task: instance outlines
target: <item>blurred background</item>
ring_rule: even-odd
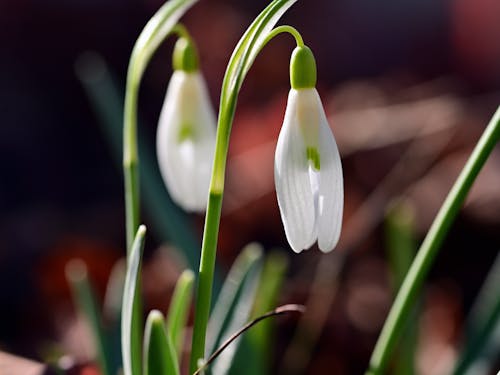
[[[291,263],[278,302],[307,304],[309,310],[302,319],[279,320],[273,363],[279,374],[362,374],[392,301],[399,277],[390,251],[394,229],[402,224],[409,235],[407,256],[410,260],[466,159],[500,101],[500,3],[496,0],[415,1],[320,0],[297,2],[280,22],[296,26],[317,57],[319,89],[342,155],[345,184],[344,228],[338,250],[325,256],[315,247],[296,256],[287,246],[274,192],[273,156],[289,90],[288,59],[294,46],[291,37],[281,36],[264,48],[243,84],[233,128],[218,253],[219,275],[224,275],[243,246],[255,240],[268,249],[281,248]],[[65,264],[72,258],[84,259],[98,295],[102,298],[112,266],[125,252],[123,185],[121,167],[121,114],[128,59],[137,35],[162,2],[157,0],[5,0],[0,2],[0,158],[0,350],[47,362],[67,353],[78,365],[88,365],[94,352],[84,325],[76,316],[64,273]],[[500,155],[497,149],[481,174],[430,273],[412,324],[415,338],[417,374],[445,374],[453,367],[464,338],[466,321],[481,287],[500,249]],[[195,269],[204,217],[185,215],[170,202],[159,179],[154,150],[156,126],[171,71],[172,37],[155,54],[144,77],[139,98],[143,208],[143,222],[151,228],[145,253],[144,288],[146,307],[166,308],[177,275],[186,265]],[[215,107],[227,61],[238,39],[268,1],[201,0],[182,19],[198,44],[202,66]]]

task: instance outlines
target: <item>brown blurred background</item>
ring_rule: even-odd
[[[422,239],[446,194],[500,100],[500,4],[497,0],[399,1],[340,0],[300,1],[295,4],[282,21],[297,27],[318,58],[318,87],[343,157],[346,200],[342,240],[334,255],[324,256],[315,248],[296,256],[287,247],[274,193],[273,157],[289,87],[288,60],[294,41],[284,35],[268,45],[257,59],[244,84],[238,106],[230,149],[227,186],[221,227],[219,257],[221,272],[226,271],[243,244],[258,240],[267,248],[286,248],[292,265],[281,298],[282,303],[310,301],[310,321],[324,322],[304,371],[309,374],[362,374],[389,307],[393,291],[386,261],[383,220],[388,206],[397,198],[411,208],[418,242]],[[0,302],[0,349],[42,360],[54,351],[69,352],[85,363],[92,354],[68,335],[68,327],[75,327],[73,310],[64,276],[64,266],[69,259],[77,257],[86,260],[92,279],[102,296],[112,264],[124,254],[124,214],[121,170],[97,114],[77,77],[74,66],[89,56],[98,57],[123,96],[128,58],[137,35],[162,2],[155,0],[10,0],[0,2],[0,156]],[[452,366],[463,332],[464,319],[500,246],[500,157],[498,149],[487,164],[434,265],[423,293],[419,317],[413,322],[419,333],[417,360],[418,374],[442,374]],[[182,19],[195,38],[214,105],[218,103],[219,91],[226,63],[240,35],[268,1],[202,0]],[[143,80],[140,96],[140,136],[152,150],[156,125],[170,73],[171,38],[153,58]],[[156,282],[145,282],[148,307],[165,303],[179,267],[174,259],[159,259],[156,250],[166,237],[156,234],[147,240],[145,274]],[[286,321],[281,327],[275,365],[286,370],[286,353],[296,321]],[[187,217],[200,241],[203,217]],[[164,277],[158,267],[164,261],[172,273]],[[147,225],[154,217],[144,209],[144,220]]]

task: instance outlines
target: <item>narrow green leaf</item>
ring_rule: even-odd
[[[122,302],[124,282],[125,282],[126,264],[126,260],[123,258],[116,262],[112,269],[107,283],[106,292],[104,297],[103,310],[103,315],[105,319],[112,324],[119,322],[120,318]]]
[[[141,343],[140,330],[136,329],[137,323],[140,319],[140,312],[136,305],[139,294],[138,286],[140,283],[140,268],[145,238],[146,227],[142,224],[138,229],[133,243],[128,261],[123,295],[121,328],[122,334],[121,343],[122,351],[123,369],[124,375],[139,375],[141,372]]]
[[[131,60],[137,65],[134,67],[139,75],[141,75],[152,56],[162,42],[172,30],[175,25],[182,16],[197,0],[168,0],[164,4],[147,23],[136,42],[132,53]]]
[[[125,194],[127,242],[127,255],[131,249],[132,239],[140,221],[139,183],[139,163],[137,141],[137,110],[139,89],[142,75],[153,54],[164,39],[171,31],[180,18],[197,0],[168,0],[147,23],[136,42],[131,55],[127,73],[126,93],[125,97],[123,131],[123,159]]]
[[[248,321],[254,304],[258,283],[262,267],[262,247],[254,243],[246,246],[235,261],[224,283],[210,320],[209,329],[209,336],[206,357],[216,350],[223,342]],[[224,375],[230,370],[232,362],[240,341],[239,337],[235,342],[222,353],[214,362],[211,367],[213,373],[219,375]]]
[[[262,248],[259,244],[251,243],[245,247],[235,260],[223,284],[210,317],[208,328],[206,349],[206,354],[210,354],[216,349],[225,324],[227,323],[231,309],[234,305],[242,286],[243,281],[251,268],[262,256]]]
[[[106,326],[106,336],[108,347],[108,353],[110,360],[110,369],[112,375],[117,374],[122,365],[121,349],[120,345],[121,339],[121,312],[126,269],[126,259],[123,258],[116,262],[112,269],[108,279],[106,291],[103,304],[103,320]]]
[[[274,27],[277,22],[282,16],[297,0],[275,0],[268,5],[259,15],[250,26],[240,40],[233,53],[229,63],[223,84],[222,93],[229,93],[233,91],[239,91],[243,81],[257,55],[264,46],[269,33]],[[230,98],[230,96],[222,96],[221,103]]]
[[[269,318],[253,328],[244,336],[234,359],[231,372],[240,375],[269,374],[271,369],[271,363],[275,346],[275,321]],[[281,289],[288,266],[288,257],[280,250],[274,250],[266,257],[253,308],[252,316],[260,316],[271,310],[277,305],[279,293]]]
[[[500,254],[499,254],[489,272],[471,311],[468,318],[467,327],[466,340],[454,369],[453,375],[459,375],[473,373],[485,373],[489,370],[497,358],[500,351],[500,295],[499,291],[500,279]],[[473,371],[474,368],[480,368],[483,372]]]
[[[224,184],[224,170],[232,121],[236,109],[237,97],[243,81],[258,53],[265,45],[268,41],[267,37],[278,21],[281,17],[297,0],[274,0],[261,12],[248,28],[237,44],[230,59],[226,70],[222,87],[219,112],[218,126],[221,130],[217,132],[217,143],[214,166],[215,166],[211,186],[211,192],[221,192]]]
[[[180,359],[182,353],[182,349],[184,341],[184,331],[188,317],[190,302],[191,304],[193,286],[195,278],[192,270],[185,270],[178,279],[176,285],[171,301],[167,317],[167,327],[178,358]]]
[[[399,289],[410,267],[416,253],[417,247],[414,234],[415,230],[415,226],[414,213],[411,206],[402,202],[395,202],[389,209],[387,213],[385,225],[386,249],[388,256],[390,268],[393,280],[393,286],[394,294]],[[404,335],[398,348],[398,354],[395,360],[394,373],[401,375],[413,375],[415,372],[415,367],[414,358],[417,341],[417,328],[413,323],[407,327]],[[417,314],[415,307],[411,313],[416,320]]]
[[[103,375],[111,375],[110,359],[108,353],[108,347],[102,324],[101,313],[94,293],[90,282],[88,278],[87,269],[85,263],[78,258],[69,262],[66,267],[66,277],[71,287],[73,298],[78,309],[88,323],[92,333],[98,357],[99,366]]]
[[[158,310],[154,310],[149,313],[146,323],[144,342],[144,375],[179,375],[180,372],[176,354],[170,336],[167,332],[163,315]]]
[[[393,287],[396,291],[402,283],[410,266],[416,252],[417,247],[414,233],[415,229],[414,213],[412,207],[402,202],[395,202],[389,209],[386,216],[385,230],[386,248],[393,277]]]
[[[406,320],[410,317],[410,312],[416,301],[425,278],[448,232],[476,178],[500,139],[500,106],[493,116],[471,154],[468,160],[447,196],[431,226],[405,278],[393,304],[372,354],[366,374],[371,375],[385,374],[392,352],[396,345]]]

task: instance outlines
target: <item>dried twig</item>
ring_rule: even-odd
[[[280,306],[271,311],[264,314],[256,318],[245,325],[239,330],[232,335],[208,358],[206,362],[193,373],[193,375],[198,375],[204,370],[235,340],[246,331],[256,324],[265,319],[271,317],[293,312],[304,313],[305,311],[305,306],[296,304],[289,304]]]

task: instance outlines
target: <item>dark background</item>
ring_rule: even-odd
[[[129,54],[141,29],[162,2],[156,0],[138,1],[94,0],[5,0],[0,3],[0,316],[0,349],[43,360],[46,347],[59,340],[57,318],[68,316],[69,296],[64,279],[64,262],[76,256],[86,260],[101,294],[111,265],[124,253],[124,215],[121,168],[74,68],[90,50],[104,60],[119,94],[123,94]],[[451,156],[468,153],[500,100],[500,3],[494,0],[403,1],[337,0],[333,1],[298,1],[282,21],[298,28],[316,55],[320,90],[328,113],[339,114],[375,107],[382,108],[423,99],[451,95],[459,103],[458,136],[428,168]],[[497,207],[499,194],[491,193],[486,204],[473,206],[461,216],[430,278],[456,292],[457,298],[443,306],[456,320],[448,345],[453,348],[459,343],[461,322],[499,248],[499,214],[481,215],[490,203]],[[288,86],[288,57],[293,46],[291,39],[283,36],[268,45],[251,70],[240,97],[230,158],[262,143],[276,141]],[[244,29],[268,2],[201,0],[183,19],[198,44],[201,61],[214,104],[218,102],[219,89],[229,55]],[[272,189],[260,197],[250,197],[243,207],[229,208],[223,218],[220,250],[222,270],[227,268],[242,244],[257,239],[267,247],[286,246]],[[394,146],[355,150],[345,157],[346,217],[355,212],[406,147],[404,142]],[[171,39],[155,55],[144,77],[140,97],[140,134],[152,148],[156,124],[170,72]],[[368,334],[334,312],[314,363],[328,362],[327,348],[339,346],[340,334],[352,337],[343,350],[347,362],[360,359],[358,365],[349,365],[336,358],[339,373],[358,373],[366,363],[380,323]],[[293,258],[286,298],[303,299],[306,293],[296,286],[311,274],[319,256],[317,249]],[[359,262],[384,259],[380,222],[353,248],[361,254],[346,264],[344,280]],[[418,239],[430,223],[425,212],[435,212],[438,206],[417,196]],[[432,185],[443,198],[453,179]],[[148,255],[165,239],[156,235],[148,241]],[[485,184],[498,180],[498,154],[495,163]],[[188,217],[199,235],[203,217]],[[228,190],[238,196],[238,184],[229,182]],[[352,335],[366,341],[358,349]],[[425,178],[427,171],[411,181],[410,186]],[[350,325],[338,334],[338,324]],[[336,307],[342,309],[342,292]],[[145,224],[152,218],[145,212]],[[349,131],[349,121],[342,129]],[[240,223],[244,229],[234,230]]]

